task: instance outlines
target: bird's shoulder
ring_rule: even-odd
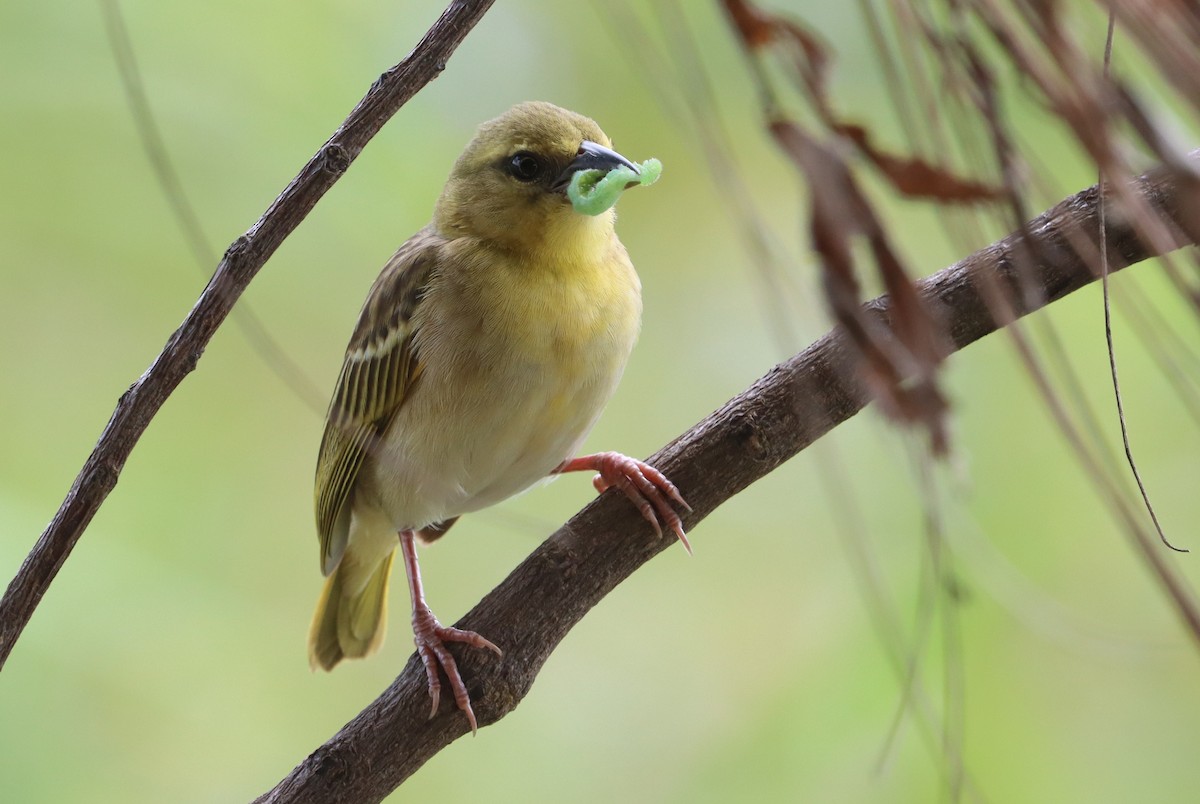
[[[369,290],[347,348],[346,359],[358,358],[384,350],[391,343],[410,335],[414,315],[439,264],[441,251],[446,241],[431,227],[427,226],[408,239],[387,262]]]

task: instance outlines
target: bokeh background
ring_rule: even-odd
[[[395,798],[447,801],[928,801],[942,795],[954,766],[940,754],[935,728],[947,689],[962,689],[963,754],[973,791],[991,801],[1186,801],[1200,788],[1198,655],[1163,596],[1080,472],[1003,335],[954,356],[945,376],[955,404],[955,459],[935,475],[937,506],[957,578],[956,630],[927,608],[925,512],[912,441],[866,413],[719,509],[694,532],[695,558],[673,548],[651,562],[594,610],[553,655],[527,700],[506,720],[448,748],[411,779]],[[437,79],[383,131],[254,282],[244,299],[321,397],[308,400],[268,366],[239,327],[227,324],[142,439],[113,493],[58,576],[0,676],[0,800],[15,802],[204,802],[249,800],[269,787],[384,689],[410,655],[401,576],[392,600],[392,634],[379,656],[320,675],[309,671],[303,640],[320,583],[310,493],[323,407],[364,292],[395,246],[426,221],[450,164],[477,124],[522,99],[544,98],[596,117],[630,158],[663,160],[663,182],[622,200],[620,232],[644,279],[645,331],[622,386],[588,445],[647,456],[828,327],[819,306],[797,295],[796,343],[784,344],[768,328],[763,281],[728,209],[726,177],[710,175],[695,130],[669,111],[674,79],[646,71],[636,53],[660,40],[635,38],[602,3],[498,2]],[[194,261],[151,173],[122,91],[99,4],[7,3],[0,7],[0,478],[0,576],[10,578],[61,500],[124,389],[141,374],[189,309],[212,268]],[[144,83],[189,197],[217,254],[252,223],[381,72],[405,53],[441,11],[441,2],[122,2]],[[815,286],[815,270],[803,247],[804,188],[764,135],[746,67],[714,3],[690,3],[683,17],[708,66],[720,119],[736,144],[737,166],[801,288]],[[469,518],[422,557],[432,606],[452,622],[593,494],[586,479],[575,476]],[[1124,388],[1138,455],[1165,525],[1179,543],[1198,549],[1197,435],[1170,386],[1117,318]],[[793,4],[837,49],[836,97],[846,113],[875,120],[887,101],[855,4]],[[1115,439],[1098,291],[1093,287],[1056,306],[1049,317]],[[855,551],[870,555],[915,663],[930,717],[915,715],[867,605]],[[899,205],[875,185],[908,262],[927,274],[955,259],[933,209]],[[1053,127],[1014,109],[1064,195],[1094,181]],[[1153,264],[1116,278],[1154,294],[1194,342],[1196,332]],[[1200,576],[1195,556],[1169,556],[1194,583]],[[657,31],[649,5],[632,3],[637,17]],[[860,521],[853,539],[837,522]]]

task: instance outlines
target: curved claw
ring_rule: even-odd
[[[689,554],[692,550],[684,531],[681,519],[670,503],[674,502],[688,512],[692,510],[673,483],[663,474],[648,464],[616,452],[606,452],[580,457],[564,462],[555,471],[559,473],[590,470],[598,473],[593,480],[594,487],[601,493],[614,487],[622,491],[661,537],[664,525],[676,535]]]
[[[446,647],[446,642],[460,642],[476,648],[489,649],[501,657],[504,653],[493,643],[477,633],[443,626],[436,619],[428,607],[423,607],[413,613],[414,642],[425,669],[431,701],[430,719],[436,715],[440,702],[441,682],[439,669],[445,672],[457,707],[466,717],[473,733],[477,733],[477,721],[471,705],[470,697],[453,656]]]

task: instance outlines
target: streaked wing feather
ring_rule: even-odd
[[[349,501],[355,480],[377,431],[372,425],[364,425],[348,430],[327,421],[321,447],[316,480],[316,513],[321,552],[322,569],[328,574],[336,564],[344,549],[349,525]]]
[[[421,369],[413,344],[413,316],[435,267],[437,237],[424,229],[403,245],[385,267],[369,293],[347,350],[328,413],[318,460],[315,483],[316,519],[320,544],[322,572],[329,574],[337,565],[345,549],[348,537],[350,506],[359,472],[375,444],[414,386]]]

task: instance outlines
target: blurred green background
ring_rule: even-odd
[[[953,770],[910,709],[891,732],[906,695],[865,602],[852,543],[836,520],[856,517],[906,644],[932,622],[918,661],[924,702],[941,711],[946,679],[964,689],[964,753],[973,791],[992,801],[1188,801],[1200,787],[1198,655],[1161,593],[1077,468],[1003,335],[952,358],[946,377],[955,405],[956,459],[938,475],[939,510],[961,588],[955,631],[922,614],[926,533],[910,440],[865,414],[724,506],[694,531],[695,558],[673,548],[637,573],[588,616],[552,657],[527,700],[506,720],[448,748],[411,779],[395,798],[449,801],[931,801]],[[393,248],[426,221],[450,164],[477,124],[522,99],[547,99],[597,118],[627,156],[663,160],[664,181],[622,200],[620,232],[644,279],[645,331],[622,386],[588,445],[646,456],[733,396],[786,355],[766,323],[764,286],[693,131],[662,101],[679,89],[636,59],[659,41],[637,39],[601,3],[553,4],[499,2],[437,80],[401,111],[266,267],[244,299],[322,395],[307,401],[270,371],[237,326],[226,326],[142,439],[113,492],[51,588],[0,676],[0,801],[203,802],[248,800],[267,789],[387,686],[410,654],[401,577],[392,600],[392,633],[381,654],[328,675],[309,672],[303,640],[320,584],[310,490],[325,401],[364,293]],[[8,581],[57,507],[123,391],[144,371],[201,291],[211,266],[197,267],[155,183],[126,105],[98,4],[8,3],[0,7],[0,412],[0,574]],[[189,195],[217,252],[247,229],[384,68],[401,58],[441,11],[441,2],[163,4],[139,0],[122,3],[148,94]],[[593,493],[585,478],[568,478],[466,520],[422,557],[432,606],[452,623]],[[686,8],[744,176],[802,287],[816,286],[803,245],[804,189],[764,135],[744,63],[713,3]],[[1198,549],[1197,433],[1166,382],[1123,324],[1117,333],[1135,447],[1165,525],[1179,543]],[[833,4],[808,16],[839,51],[836,92],[841,108],[863,117],[885,108],[884,91],[855,7]],[[1051,318],[1114,439],[1099,293],[1093,287],[1056,306]],[[933,210],[890,206],[900,249],[923,274],[954,260]],[[1051,130],[1028,127],[1064,195],[1093,181]],[[1115,279],[1141,284],[1197,335],[1154,265]],[[818,307],[803,299],[795,350],[827,328]],[[1196,582],[1197,554],[1166,557]],[[831,484],[853,500],[840,509],[829,500]],[[943,671],[944,642],[961,669]]]

